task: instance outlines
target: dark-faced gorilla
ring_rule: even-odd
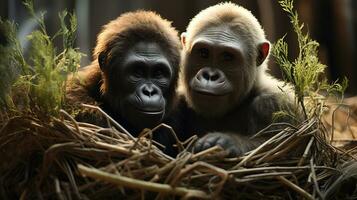
[[[177,31],[172,27],[170,22],[162,18],[158,15],[152,12],[146,11],[138,11],[123,14],[103,27],[102,31],[98,36],[96,45],[93,56],[94,60],[91,64],[81,70],[68,81],[66,95],[67,105],[77,107],[82,103],[94,104],[99,106],[131,133],[137,135],[143,128],[152,128],[160,123],[165,119],[172,109],[175,99],[181,48],[179,37]],[[95,114],[92,110],[82,109],[76,115],[77,120],[105,126],[106,122],[103,123],[103,118]]]
[[[222,3],[208,8],[202,11],[193,18],[189,24],[186,32],[181,35],[181,41],[183,45],[183,68],[180,77],[179,91],[184,97],[189,109],[184,115],[186,127],[185,133],[192,133],[202,137],[194,145],[194,151],[200,151],[216,145],[223,147],[231,156],[240,155],[254,148],[265,139],[249,139],[253,135],[273,122],[273,113],[285,108],[289,111],[293,99],[283,95],[279,87],[283,88],[283,84],[270,76],[266,72],[270,44],[265,37],[264,32],[256,18],[246,9],[232,3]]]

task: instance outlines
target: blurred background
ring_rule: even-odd
[[[165,18],[171,21],[180,33],[184,31],[190,19],[201,10],[222,1],[212,0],[178,0],[174,1],[164,0],[103,0],[99,1],[89,0],[34,0],[35,9],[37,12],[42,11],[46,11],[46,23],[50,34],[54,34],[59,28],[58,12],[65,9],[71,12],[75,12],[78,19],[78,28],[77,45],[86,55],[81,62],[83,66],[87,65],[91,60],[91,54],[96,42],[96,37],[103,25],[114,19],[124,12],[140,9],[151,10],[155,11]],[[345,96],[350,96],[357,95],[357,0],[295,0],[295,6],[300,16],[300,21],[305,23],[305,30],[309,32],[313,39],[317,40],[320,44],[320,58],[322,62],[328,66],[326,73],[330,80],[342,79],[345,75],[349,80],[349,86]],[[233,2],[243,6],[251,11],[258,19],[266,31],[267,38],[273,43],[287,32],[287,40],[289,44],[289,50],[292,60],[297,54],[297,47],[296,36],[292,31],[287,15],[281,9],[277,0],[234,0]],[[18,35],[26,51],[28,45],[25,36],[33,30],[37,28],[35,23],[29,16],[23,5],[21,0],[0,0],[0,15],[2,19],[10,19],[18,23],[19,31]],[[270,64],[271,73],[279,79],[280,73],[272,58]],[[56,41],[59,49],[61,45],[61,41]]]

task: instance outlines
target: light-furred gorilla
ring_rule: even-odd
[[[183,45],[182,71],[180,75],[180,86],[178,91],[184,96],[188,109],[182,115],[183,120],[182,124],[186,124],[185,133],[197,134],[200,138],[194,145],[194,151],[200,151],[216,145],[223,147],[231,156],[240,155],[258,146],[265,138],[253,139],[249,137],[273,122],[273,113],[282,109],[290,110],[293,106],[292,99],[283,95],[279,87],[283,87],[282,83],[273,78],[266,73],[267,63],[267,58],[269,54],[270,44],[265,37],[263,29],[251,12],[240,6],[230,3],[222,3],[210,7],[202,11],[191,20],[186,31],[181,36],[181,41]]]
[[[148,11],[137,11],[123,14],[103,27],[102,31],[98,36],[96,45],[93,56],[94,60],[90,65],[79,71],[78,75],[74,75],[69,81],[67,85],[66,97],[67,103],[71,106],[78,107],[81,103],[94,104],[98,105],[112,117],[122,125],[130,132],[137,135],[143,128],[151,128],[163,122],[172,109],[176,95],[175,91],[177,84],[181,46],[178,32],[172,27],[170,22],[162,18],[154,12]],[[75,114],[78,121],[90,122],[101,125],[106,125],[105,120],[91,110],[84,109]]]

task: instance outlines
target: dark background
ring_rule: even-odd
[[[326,73],[330,80],[336,80],[345,76],[350,80],[346,96],[357,95],[357,50],[357,0],[295,0],[295,6],[300,16],[300,21],[304,22],[311,36],[320,43],[320,58],[322,62],[328,66]],[[84,0],[35,0],[35,7],[36,11],[47,11],[46,18],[47,25],[49,32],[53,34],[58,28],[58,12],[64,9],[76,12],[78,19],[78,30],[77,45],[87,56],[83,58],[82,65],[88,64],[91,59],[91,53],[95,45],[96,37],[102,26],[118,16],[124,12],[140,9],[153,10],[157,12],[167,19],[173,21],[173,25],[178,29],[180,33],[184,31],[186,26],[191,18],[201,10],[220,1],[212,0],[178,0],[174,1],[166,0],[100,0],[96,1]],[[256,16],[263,26],[270,41],[274,42],[286,33],[292,58],[297,54],[297,49],[296,36],[292,32],[288,17],[281,9],[277,0],[235,0],[234,2],[241,5],[250,10]],[[19,36],[26,50],[28,45],[24,37],[36,27],[35,23],[29,17],[20,0],[0,0],[0,16],[4,19],[12,19],[19,25]],[[276,77],[280,77],[280,73],[275,64],[272,58],[270,65],[271,71]],[[57,45],[60,47],[60,40]]]

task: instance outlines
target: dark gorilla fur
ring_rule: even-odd
[[[185,101],[180,104],[181,113],[178,117],[184,129],[180,131],[187,134],[186,138],[195,133],[200,137],[194,146],[194,151],[200,151],[217,145],[223,147],[232,156],[240,155],[256,147],[268,138],[261,138],[251,139],[250,137],[273,122],[273,113],[283,110],[288,112],[296,110],[291,96],[282,93],[280,88],[284,88],[284,84],[278,81],[266,73],[270,43],[266,40],[264,32],[256,18],[248,10],[232,3],[222,3],[208,8],[202,11],[193,18],[187,28],[187,32],[181,35],[181,40],[183,45],[182,64],[178,91],[184,96]],[[290,119],[280,117],[280,121],[285,121]]]
[[[90,65],[83,68],[69,79],[66,90],[66,95],[67,105],[77,110],[76,117],[77,120],[96,124],[103,126],[107,125],[106,121],[103,117],[92,110],[81,107],[82,103],[98,105],[134,135],[139,133],[144,128],[153,128],[151,127],[137,127],[135,122],[129,122],[126,117],[121,115],[123,107],[120,104],[124,97],[124,94],[128,89],[130,83],[120,84],[118,69],[122,68],[120,61],[124,59],[131,48],[140,42],[150,42],[158,45],[163,51],[164,57],[168,60],[171,70],[171,79],[168,84],[168,88],[161,92],[166,102],[162,121],[166,119],[175,104],[176,90],[180,58],[181,45],[179,39],[177,31],[172,27],[170,22],[162,18],[158,15],[149,11],[137,11],[123,14],[103,27],[102,32],[98,35],[97,42],[93,55],[93,61]],[[104,60],[99,56],[104,54]]]

